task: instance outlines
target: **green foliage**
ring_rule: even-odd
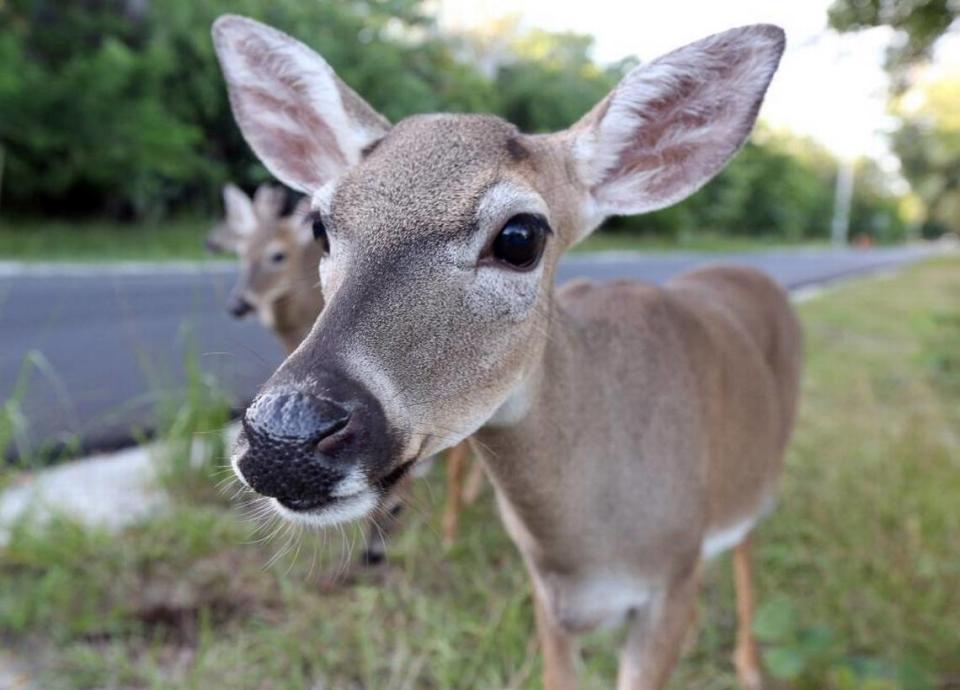
[[[511,50],[515,57],[498,69],[496,76],[499,113],[523,131],[532,132],[553,132],[567,127],[588,111],[610,91],[633,63],[626,62],[602,71],[588,56],[593,42],[589,37],[575,34],[553,34],[543,31],[533,31],[514,39]]]
[[[217,496],[214,478],[218,471],[226,468],[227,449],[224,429],[231,417],[230,398],[212,375],[201,368],[198,348],[189,346],[185,357],[186,389],[171,395],[161,396],[156,415],[158,427],[157,435],[159,442],[153,448],[157,477],[162,487],[177,498],[210,499]],[[154,379],[154,388],[162,390],[155,372],[148,372]]]
[[[949,0],[835,0],[828,11],[829,24],[838,31],[855,31],[880,26],[890,26],[900,34],[899,40],[893,42],[888,50],[887,66],[893,73],[901,73],[911,65],[930,57],[934,44],[949,28],[958,15],[958,4]]]
[[[956,75],[934,81],[918,84],[901,99],[893,104],[901,123],[892,135],[893,147],[900,159],[903,173],[922,202],[926,211],[924,235],[935,237],[948,230],[960,231],[960,115],[960,79]],[[920,104],[908,107],[911,100]]]
[[[393,121],[415,113],[435,111],[496,112],[529,132],[553,131],[569,126],[597,103],[636,62],[629,59],[605,68],[591,60],[592,39],[575,33],[521,32],[509,22],[485,38],[445,37],[439,33],[422,0],[208,0],[152,0],[140,4],[122,0],[8,0],[0,4],[0,148],[6,160],[3,184],[4,211],[72,217],[85,213],[152,222],[177,211],[208,215],[219,212],[219,188],[229,179],[249,188],[268,176],[246,147],[232,118],[208,32],[213,19],[226,11],[249,15],[289,32],[320,52],[344,80]],[[778,132],[757,137],[717,179],[687,202],[644,218],[612,221],[609,228],[676,237],[691,231],[773,237],[789,241],[826,236],[832,201],[835,161],[814,145]],[[857,198],[853,224],[882,239],[896,239],[900,227],[894,198],[881,183]]]
[[[24,356],[9,395],[0,405],[0,488],[4,485],[6,476],[14,466],[7,464],[7,459],[13,457],[17,458],[15,465],[17,469],[39,465],[69,455],[76,450],[80,440],[72,434],[54,438],[36,447],[29,439],[29,420],[23,409],[23,402],[30,388],[38,375],[52,388],[61,406],[69,415],[72,411],[72,405],[62,380],[42,352],[33,349]]]
[[[781,596],[770,600],[758,610],[753,627],[757,640],[768,647],[764,655],[764,663],[771,674],[798,690],[932,690],[936,687],[929,674],[919,665],[909,662],[896,663],[883,659],[859,655],[850,655],[845,649],[844,642],[833,628],[823,625],[801,628],[794,605],[788,598]]]

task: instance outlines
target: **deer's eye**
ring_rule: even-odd
[[[321,244],[325,252],[329,247],[327,235],[327,231],[323,222],[319,216],[315,215],[312,219],[311,226],[314,240]]]
[[[508,221],[494,240],[491,251],[493,258],[500,262],[518,270],[526,270],[534,267],[539,260],[543,252],[549,227],[543,217],[535,214],[520,214],[513,217]]]
[[[270,259],[271,263],[276,264],[283,263],[286,259],[286,253],[282,251],[277,251],[270,255]]]

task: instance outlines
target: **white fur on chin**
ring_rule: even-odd
[[[271,499],[271,504],[280,516],[287,520],[308,526],[321,528],[360,520],[370,514],[378,506],[379,498],[374,491],[367,489],[351,497],[338,499],[334,504],[326,508],[315,511],[306,512],[292,511],[281,504],[275,499]]]

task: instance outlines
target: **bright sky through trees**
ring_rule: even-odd
[[[892,127],[887,112],[887,77],[883,69],[884,51],[891,33],[885,28],[841,36],[827,29],[827,10],[831,0],[671,0],[667,2],[604,0],[559,3],[555,0],[439,0],[441,25],[452,30],[481,27],[505,15],[519,16],[521,26],[592,34],[595,39],[595,59],[607,63],[632,54],[646,61],[683,44],[715,32],[747,23],[772,22],[786,29],[789,47],[768,95],[762,116],[768,123],[814,137],[836,153],[847,158],[865,154],[890,165],[889,147],[883,133]],[[938,59],[960,68],[960,50],[938,50]]]

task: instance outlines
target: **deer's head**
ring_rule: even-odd
[[[277,178],[310,196],[313,235],[324,238],[328,249],[318,266],[327,305],[304,344],[282,364],[247,411],[233,464],[239,476],[290,518],[324,525],[366,515],[413,462],[455,444],[485,424],[515,424],[526,415],[550,327],[554,274],[561,254],[610,215],[646,212],[670,205],[694,192],[720,170],[746,140],[785,43],[781,29],[763,25],[735,29],[682,48],[630,72],[610,95],[568,130],[550,135],[525,135],[501,118],[483,115],[418,115],[391,125],[340,80],[318,54],[284,34],[248,19],[228,15],[215,22],[214,37],[236,119],[248,143]]]
[[[237,282],[231,291],[227,310],[238,319],[254,311],[268,327],[272,325],[274,304],[296,290],[312,291],[317,289],[316,271],[305,270],[305,264],[316,252],[313,247],[314,240],[309,225],[303,224],[310,202],[302,201],[289,215],[284,215],[286,193],[282,188],[268,184],[259,185],[252,198],[235,185],[227,184],[223,190],[225,217],[209,234],[206,243],[208,248],[214,251],[236,253],[239,259],[240,269]]]

